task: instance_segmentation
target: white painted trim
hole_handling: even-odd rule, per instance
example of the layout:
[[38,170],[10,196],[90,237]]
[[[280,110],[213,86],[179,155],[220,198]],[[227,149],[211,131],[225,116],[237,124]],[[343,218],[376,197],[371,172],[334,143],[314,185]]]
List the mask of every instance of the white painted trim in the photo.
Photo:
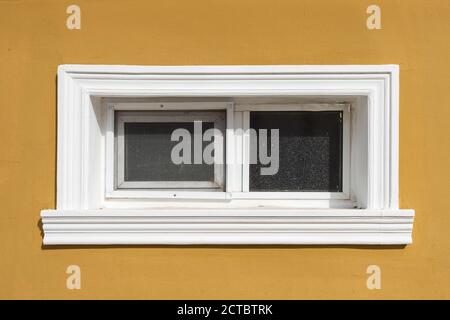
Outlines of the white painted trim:
[[337,103],[333,104],[332,103],[322,104],[310,104],[312,103],[304,104],[300,103],[296,104],[288,103],[290,104],[276,103],[271,103],[269,104],[265,103],[263,104],[250,104],[252,105],[240,104],[236,105],[235,110],[238,111],[315,111],[344,111],[348,104]]
[[193,110],[200,111],[209,111],[226,110],[230,107],[228,103],[224,102],[217,102],[213,101],[209,102],[202,101],[200,102],[162,102],[158,103],[152,102],[123,102],[109,103],[114,106],[114,110],[119,111],[147,111],[151,110],[156,111],[189,111]]
[[[42,210],[42,218],[45,244],[297,244],[407,244],[411,242],[413,210],[398,210],[398,148],[399,68],[394,65],[288,66],[150,66],[63,65],[58,68],[57,207],[55,211]],[[364,209],[306,209],[324,205],[316,200],[257,200],[253,202],[242,199],[232,199],[236,185],[227,167],[227,192],[202,194],[193,202],[181,201],[145,201],[145,193],[142,199],[121,199],[107,202],[104,195],[112,190],[105,189],[105,164],[99,161],[112,146],[106,144],[104,131],[107,124],[97,122],[99,114],[110,112],[97,103],[101,98],[184,97],[263,97],[362,97],[368,103],[367,122],[367,163],[360,167],[360,174],[365,175]],[[185,218],[178,227],[170,217],[160,218],[170,220],[167,231],[152,232],[162,226],[154,216],[166,212],[160,210],[170,204],[184,212]],[[264,223],[267,211],[259,210],[246,213],[244,207],[256,207],[257,203],[273,208],[272,218]],[[200,210],[209,217],[204,229],[196,228]],[[245,140],[227,132],[227,144]],[[134,228],[132,232],[121,224],[123,219],[131,219]],[[217,220],[215,215],[228,206],[227,211],[221,211],[226,221]],[[297,218],[282,220],[290,215],[289,210],[296,210]],[[306,217],[317,219],[318,229],[314,227]],[[147,218],[136,218],[139,214],[129,211],[136,208]],[[119,224],[109,222],[112,216],[119,217]],[[341,200],[330,200],[339,202],[339,206],[348,206]],[[234,219],[242,219],[246,224],[240,224]],[[107,150],[99,150],[99,145]]]
[[[254,199],[278,199],[282,200],[295,199],[335,199],[350,200],[350,105],[341,103],[313,104],[294,104],[272,103],[270,104],[265,103],[261,104],[236,104],[235,111],[243,112],[243,143],[242,178],[242,186],[243,194],[236,194],[233,198]],[[257,111],[310,111],[314,112],[327,111],[342,111],[343,116],[342,123],[343,130],[342,145],[343,149],[342,166],[342,192],[306,192],[302,191],[294,192],[249,192],[250,152],[250,135],[248,130],[250,129],[250,113]]]
[[146,76],[152,74],[161,76],[168,75],[194,75],[198,74],[213,75],[231,75],[235,74],[239,75],[268,74],[279,74],[283,75],[298,74],[374,74],[398,72],[398,65],[391,64],[385,65],[231,65],[223,66],[219,65],[197,66],[148,66],[126,65],[98,65],[76,64],[67,64],[58,66],[58,71],[62,71],[73,74],[77,78],[86,78],[87,75],[92,75],[96,78],[119,78],[123,74],[142,75]]
[[[125,119],[134,122],[154,121],[161,122],[169,121],[182,122],[187,119],[191,121],[199,117],[205,121],[211,121],[221,125],[217,128],[223,132],[229,127],[224,119],[220,122],[217,115],[208,115],[202,111],[215,111],[222,110],[226,112],[225,117],[226,118],[233,113],[232,104],[225,102],[202,102],[161,102],[157,103],[139,102],[110,102],[106,104],[107,111],[106,142],[106,189],[105,198],[108,199],[189,199],[212,199],[221,200],[228,199],[230,195],[224,194],[223,185],[223,178],[221,164],[215,165],[215,183],[191,182],[176,182],[172,183],[162,182],[161,183],[155,182],[150,183],[146,182],[124,182],[123,171],[117,169],[115,163],[120,166],[123,155],[123,123]],[[188,111],[196,111],[189,115],[180,115],[180,118],[173,118],[173,112],[170,116],[163,113],[166,111]],[[157,115],[150,116],[144,113],[133,115],[127,114],[127,111],[140,111],[144,112],[149,111],[159,111]],[[115,119],[115,111],[125,112],[119,119]],[[118,139],[114,139],[115,133],[115,122],[118,126]],[[138,187],[148,190],[126,190],[126,188],[136,189]],[[149,187],[160,189],[172,189],[170,190],[152,190]],[[187,187],[192,188],[194,192],[183,189]],[[213,196],[209,192],[216,192]],[[114,152],[117,146],[118,153]],[[117,185],[125,188],[116,188]],[[218,195],[217,192],[223,192]],[[226,127],[222,126],[224,123]]]
[[234,129],[235,129],[234,116],[234,103],[228,103],[228,106],[226,116],[226,131],[225,140],[226,148],[225,146],[226,168],[225,172],[226,176],[225,189],[228,193],[232,191],[235,180],[236,173],[239,165],[233,161],[236,159],[235,148],[236,140]]
[[[350,177],[351,173],[351,127],[350,129],[351,124],[350,105],[346,105],[343,107],[342,120],[343,125],[342,128],[343,129],[342,136],[343,145],[342,162],[342,192],[349,200],[351,196],[350,192],[351,188],[351,181]],[[355,150],[352,152],[357,152],[360,150]]]
[[250,112],[246,110],[242,111],[243,116],[242,127],[243,136],[242,153],[242,192],[246,194],[249,192],[249,188],[250,182],[249,178],[250,174],[250,129]]
[[[153,108],[149,105],[151,113],[145,112],[149,110],[141,107],[135,112],[130,112],[131,108],[125,104],[120,104],[127,107],[126,111],[121,111],[115,115],[115,120],[117,127],[117,167],[114,168],[117,175],[116,189],[172,189],[166,192],[174,193],[173,189],[216,189],[223,191],[224,172],[223,165],[218,163],[214,165],[214,181],[124,181],[124,159],[125,155],[124,150],[124,124],[128,122],[132,123],[147,122],[192,122],[196,121],[213,122],[215,128],[220,130],[224,134],[226,129],[225,124],[225,115],[217,112],[211,113],[207,113],[203,110],[195,109],[197,110],[188,113],[180,111],[174,111],[182,107],[186,107],[183,102],[171,108],[169,107],[163,107],[170,110],[170,113]],[[111,196],[115,196],[120,197],[120,190],[115,190]],[[109,154],[109,157],[114,158],[115,154]],[[226,146],[219,146],[224,150]],[[225,114],[224,103],[222,107]],[[159,108],[164,104],[158,104]]]
[[327,210],[250,209],[232,210],[183,210],[161,209],[149,211],[136,210],[108,211],[103,210],[87,211],[46,210],[42,212],[45,245],[73,245],[94,244],[98,245],[157,244],[181,245],[192,244],[305,244],[344,245],[348,244],[389,245],[408,244],[412,242],[411,236],[414,212],[410,210]]

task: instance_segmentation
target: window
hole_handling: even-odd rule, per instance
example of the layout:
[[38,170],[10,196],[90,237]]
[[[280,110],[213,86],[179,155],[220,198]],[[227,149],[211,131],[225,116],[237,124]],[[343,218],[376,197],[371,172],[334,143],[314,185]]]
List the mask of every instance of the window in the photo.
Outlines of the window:
[[138,102],[131,102],[126,99],[108,99],[103,102],[107,111],[106,122],[108,123],[106,139],[107,150],[106,157],[106,199],[140,198],[148,199],[226,199],[227,185],[234,174],[229,166],[228,171],[226,156],[234,144],[226,139],[228,127],[232,130],[233,122],[229,119],[233,117],[232,104],[228,102],[200,101],[190,98],[175,101],[161,101],[157,99],[142,99]]
[[[248,140],[245,144],[249,164],[245,163],[243,173],[243,191],[248,191],[261,197],[270,197],[283,198],[281,192],[292,198],[340,199],[345,200],[350,200],[349,188],[350,160],[350,105],[341,103],[315,104],[298,103],[294,104],[274,103],[270,104],[244,104],[237,107],[243,114],[245,132],[249,128],[251,133],[246,135]],[[261,134],[258,142],[256,132],[265,133],[269,131],[277,132],[277,147],[267,148],[276,152],[275,159],[279,159],[274,174],[262,174],[262,170],[268,167],[261,160],[265,154],[259,148],[272,144],[272,137],[268,134],[267,139]],[[351,206],[357,204],[347,201],[340,204]]]
[[[206,163],[201,159],[197,161],[190,156],[196,153],[196,141],[200,139],[199,145],[202,156],[208,144],[203,138],[212,129],[217,129],[223,135],[225,127],[225,113],[218,111],[206,112],[186,111],[182,112],[170,111],[128,111],[122,112],[115,112],[116,126],[115,156],[117,160],[115,170],[117,175],[115,184],[117,189],[194,190],[224,191],[224,158],[214,163]],[[189,150],[182,156],[188,156],[183,163],[172,158],[172,152],[178,143],[178,136],[174,142],[172,135],[178,131],[186,134],[184,143],[188,143]],[[216,139],[211,134],[211,139],[215,150],[223,150],[223,139]]]
[[[276,191],[342,192],[342,165],[343,143],[342,139],[343,129],[343,111],[324,111],[320,112],[308,111],[258,111],[250,113],[250,128],[260,132],[264,130],[279,130],[279,136],[276,142],[278,148],[269,148],[272,150],[277,149],[277,157],[279,161],[279,166],[276,173],[271,175],[262,175],[260,169],[264,166],[259,158],[255,164],[250,164],[249,191]],[[251,139],[250,145],[255,146],[257,154],[261,151],[258,142]],[[267,144],[272,144],[272,138],[268,136]]]
[[406,244],[410,244],[414,210],[398,208],[398,66],[261,66],[161,67],[68,65],[59,67],[58,76],[58,114],[57,207],[41,212],[45,244]]
[[[109,111],[107,122],[112,124],[108,129],[107,143],[110,147],[106,158],[110,159],[107,171],[108,198],[145,198],[152,199],[179,198],[227,200],[231,198],[253,200],[256,206],[268,199],[316,199],[316,205],[328,207],[352,207],[357,205],[350,197],[349,191],[350,157],[350,106],[342,103],[313,104],[307,103],[286,103],[284,98],[275,99],[270,105],[259,102],[251,98],[229,99],[222,101],[196,101],[190,97],[169,102],[148,102],[148,98],[129,103],[124,99],[108,99],[106,104]],[[212,162],[204,160],[207,149],[211,149],[211,155],[219,151],[220,157]],[[226,143],[227,129],[233,137]],[[213,136],[210,131],[218,129],[219,136]],[[346,200],[330,204],[330,199]],[[215,196],[205,192],[221,192]],[[238,121],[226,121],[227,117]],[[188,148],[179,148],[182,143]]]

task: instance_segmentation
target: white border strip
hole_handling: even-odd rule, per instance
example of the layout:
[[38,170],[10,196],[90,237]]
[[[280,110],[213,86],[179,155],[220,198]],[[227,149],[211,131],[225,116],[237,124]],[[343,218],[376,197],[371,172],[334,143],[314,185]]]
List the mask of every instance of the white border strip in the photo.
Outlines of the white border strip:
[[204,244],[360,244],[374,245],[379,244],[391,245],[408,244],[412,242],[411,237],[414,213],[412,210],[357,210],[323,210],[255,209],[210,209],[188,210],[154,209],[150,211],[135,210],[111,211],[100,210],[88,211],[69,211],[47,210],[42,212],[45,245],[63,244],[68,245],[94,244],[100,245],[141,244],[167,244],[171,245]]

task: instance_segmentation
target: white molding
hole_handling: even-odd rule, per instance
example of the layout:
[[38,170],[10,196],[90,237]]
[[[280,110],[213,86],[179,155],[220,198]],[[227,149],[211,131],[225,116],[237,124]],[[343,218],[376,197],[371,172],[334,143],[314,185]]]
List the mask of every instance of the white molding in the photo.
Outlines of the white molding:
[[150,244],[195,244],[327,244],[346,245],[344,244],[390,245],[408,244],[412,242],[411,236],[414,212],[410,210],[368,210],[364,212],[338,209],[325,211],[321,210],[275,210],[271,209],[211,210],[177,210],[162,209],[149,211],[136,210],[110,211],[99,210],[95,211],[84,211],[46,210],[42,212],[42,217],[44,232],[44,245],[74,245],[91,244],[101,245]]
[[[399,70],[397,65],[306,66],[122,66],[97,65],[62,65],[58,69],[57,196],[57,211],[42,210],[44,244],[180,244],[187,243],[210,244],[230,243],[241,244],[406,244],[411,242],[413,210],[398,210],[398,129]],[[92,210],[106,207],[105,196],[105,166],[94,162],[104,156],[106,147],[104,133],[97,122],[96,115],[106,113],[103,103],[98,103],[100,98],[179,97],[277,97],[281,96],[364,97],[368,102],[367,164],[361,168],[365,170],[367,189],[364,194],[365,209],[325,209],[309,210],[303,207],[315,203],[301,200],[283,200],[268,223],[262,225],[258,222],[265,217],[263,210],[255,210],[251,216],[242,208],[250,203],[236,199],[231,210],[220,212],[230,217],[230,224],[219,223],[213,215],[227,206],[223,201],[231,198],[239,181],[228,184],[224,199],[198,199],[192,203],[174,202],[174,206],[185,207],[184,211],[191,214],[178,226],[171,219],[166,232],[152,232],[161,226],[154,217],[168,202],[150,202],[143,199],[121,199],[107,202],[108,207],[114,209]],[[118,224],[110,224],[108,218],[130,219],[138,224],[137,213],[129,211],[134,207],[144,210],[142,225],[134,225],[139,232],[128,232]],[[199,218],[189,210],[207,212],[211,219],[200,232],[193,227]],[[287,223],[280,222],[290,209],[284,207],[287,202],[297,207],[298,215]],[[307,215],[318,219],[318,229],[312,230]],[[234,220],[235,214],[241,214],[244,224]],[[84,229],[71,221],[83,221]],[[239,139],[230,135],[227,140]],[[335,219],[334,214],[345,214]],[[227,181],[233,178],[228,172]],[[263,225],[270,229],[265,233]],[[253,225],[256,229],[244,229]],[[267,202],[273,207],[276,202]],[[102,110],[96,109],[100,105]]]

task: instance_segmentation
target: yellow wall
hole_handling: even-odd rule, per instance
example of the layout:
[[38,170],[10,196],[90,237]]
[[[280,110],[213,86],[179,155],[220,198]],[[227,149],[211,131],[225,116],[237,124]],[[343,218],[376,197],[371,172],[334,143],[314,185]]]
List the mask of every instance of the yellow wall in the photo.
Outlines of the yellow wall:
[[[0,0],[0,298],[286,298],[450,298],[450,205],[448,200],[450,181],[449,160],[450,104],[450,1],[446,0],[197,0],[161,0],[157,1],[129,0],[26,1]],[[58,64],[87,64],[197,65],[227,64],[399,64],[401,77],[400,146],[400,207],[416,209],[413,243],[405,248],[331,247],[164,247],[42,249],[39,223],[40,209],[55,207],[56,73]],[[382,30],[370,31],[365,26],[367,6],[374,2],[382,8]],[[82,29],[77,31],[66,30],[66,6],[77,3],[82,9]],[[382,269],[382,290],[369,291],[366,287],[366,266],[377,263]],[[80,265],[82,272],[82,290],[67,290],[65,269],[70,264]]]

